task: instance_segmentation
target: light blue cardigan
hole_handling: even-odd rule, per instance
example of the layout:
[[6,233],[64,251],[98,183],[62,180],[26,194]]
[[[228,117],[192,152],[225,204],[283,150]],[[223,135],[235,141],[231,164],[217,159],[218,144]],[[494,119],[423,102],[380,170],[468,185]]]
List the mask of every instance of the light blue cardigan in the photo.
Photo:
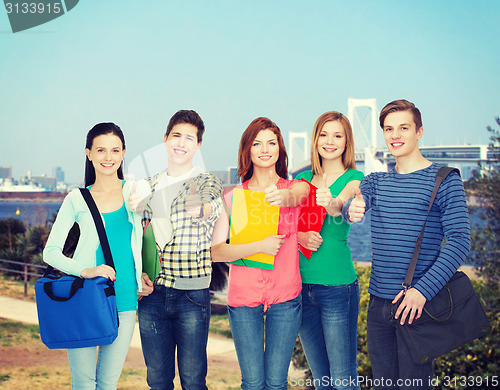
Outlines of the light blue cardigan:
[[[65,198],[54,223],[43,252],[43,260],[55,268],[68,274],[78,276],[86,268],[96,267],[96,252],[99,246],[99,237],[91,214],[86,203],[81,194],[79,189],[74,189]],[[140,292],[142,288],[141,276],[142,272],[142,259],[141,255],[142,245],[142,233],[141,216],[131,210],[129,200],[131,185],[125,182],[122,190],[129,221],[132,225],[131,245],[134,258],[137,284]],[[68,233],[75,222],[79,223],[80,237],[73,258],[65,257],[62,252]]]

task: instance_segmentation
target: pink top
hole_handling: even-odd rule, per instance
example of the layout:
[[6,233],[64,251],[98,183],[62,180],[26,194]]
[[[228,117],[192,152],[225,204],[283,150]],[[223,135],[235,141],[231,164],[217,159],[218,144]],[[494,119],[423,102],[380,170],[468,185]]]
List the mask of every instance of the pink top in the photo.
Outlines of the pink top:
[[[295,207],[281,207],[278,228],[278,235],[287,235],[275,259],[273,271],[231,264],[229,274],[228,305],[234,307],[243,306],[254,307],[264,304],[264,311],[273,304],[285,302],[298,296],[302,288],[299,266],[297,229],[301,206]],[[293,184],[300,181],[296,180],[290,181],[280,178],[276,185],[278,189],[291,189]],[[224,198],[230,210],[232,190]],[[248,181],[236,187],[239,188],[248,189]]]

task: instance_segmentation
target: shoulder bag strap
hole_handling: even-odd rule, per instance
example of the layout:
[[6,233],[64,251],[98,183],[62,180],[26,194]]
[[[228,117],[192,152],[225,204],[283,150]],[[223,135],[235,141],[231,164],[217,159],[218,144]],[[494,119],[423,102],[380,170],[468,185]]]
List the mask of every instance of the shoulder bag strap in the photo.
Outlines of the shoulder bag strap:
[[435,180],[435,184],[432,192],[428,209],[426,217],[421,231],[416,241],[416,246],[413,253],[403,284],[404,289],[406,290],[411,287],[412,282],[414,273],[422,244],[423,237],[426,224],[431,208],[433,204],[438,191],[440,185],[443,181],[452,171],[456,171],[460,177],[460,172],[457,168],[449,167],[441,167],[436,174]]
[[89,190],[85,188],[80,188],[80,191],[84,199],[88,206],[94,220],[95,225],[99,236],[99,238],[104,255],[106,264],[115,269],[113,260],[111,252],[105,230],[101,215],[98,210],[96,205]]

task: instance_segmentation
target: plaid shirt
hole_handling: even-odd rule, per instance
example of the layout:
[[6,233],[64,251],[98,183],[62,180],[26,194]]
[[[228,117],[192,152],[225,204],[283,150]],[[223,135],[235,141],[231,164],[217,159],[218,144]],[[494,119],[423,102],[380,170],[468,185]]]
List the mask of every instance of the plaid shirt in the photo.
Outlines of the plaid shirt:
[[[212,235],[215,222],[222,212],[222,183],[219,178],[209,173],[203,172],[197,176],[189,178],[185,181],[179,193],[172,203],[170,213],[173,234],[171,239],[162,249],[157,245],[161,265],[162,269],[154,282],[168,287],[173,287],[177,278],[195,278],[211,276],[211,260],[210,251]],[[194,181],[197,183],[197,190],[204,204],[210,203],[212,207],[212,212],[206,220],[202,220],[189,216],[184,209],[185,200]],[[154,195],[157,185],[166,174],[166,170],[147,180],[151,187],[151,200]],[[142,218],[143,228],[147,221],[151,221],[154,211],[148,202]]]

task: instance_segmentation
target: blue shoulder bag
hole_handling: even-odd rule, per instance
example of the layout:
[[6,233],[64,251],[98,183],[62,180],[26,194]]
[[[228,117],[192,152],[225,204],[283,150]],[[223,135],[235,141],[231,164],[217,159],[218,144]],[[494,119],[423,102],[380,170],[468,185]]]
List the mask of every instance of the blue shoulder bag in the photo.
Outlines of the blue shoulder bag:
[[[116,338],[118,334],[118,318],[114,285],[112,281],[103,277],[88,279],[67,275],[60,277],[53,275],[54,267],[48,266],[43,277],[35,283],[35,290],[41,340],[49,349],[58,349],[90,347],[111,344]],[[81,193],[87,204],[94,220],[105,259],[106,264],[114,268],[111,252],[100,213],[89,191],[84,188],[80,188]]]

